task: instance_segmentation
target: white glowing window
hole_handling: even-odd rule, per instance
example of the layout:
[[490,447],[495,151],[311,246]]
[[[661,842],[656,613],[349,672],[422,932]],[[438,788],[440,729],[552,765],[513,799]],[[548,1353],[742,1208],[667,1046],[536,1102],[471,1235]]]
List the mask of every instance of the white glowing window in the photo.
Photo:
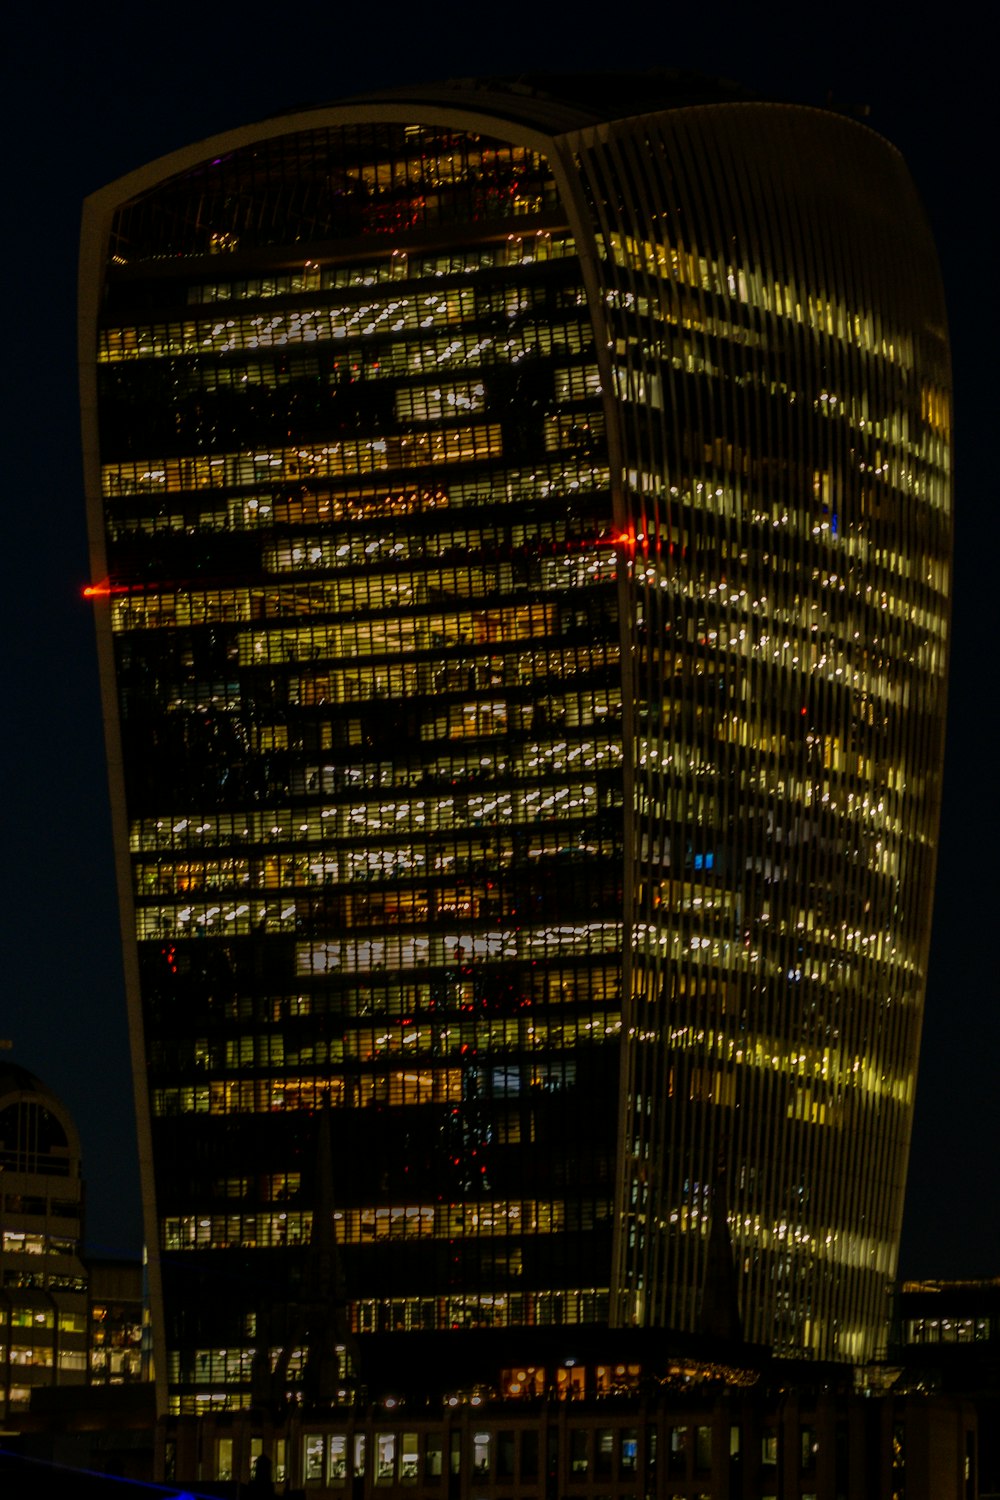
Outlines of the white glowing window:
[[332,1485],[339,1486],[345,1483],[347,1474],[347,1438],[345,1434],[331,1434],[329,1438],[328,1459],[328,1482]]
[[384,1485],[392,1484],[395,1476],[396,1435],[392,1433],[379,1433],[376,1439],[376,1469],[375,1480],[377,1484]]

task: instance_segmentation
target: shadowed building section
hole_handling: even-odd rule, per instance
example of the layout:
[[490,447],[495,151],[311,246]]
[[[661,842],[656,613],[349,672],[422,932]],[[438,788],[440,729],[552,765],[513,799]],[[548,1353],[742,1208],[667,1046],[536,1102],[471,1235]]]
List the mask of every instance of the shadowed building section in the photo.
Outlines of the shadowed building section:
[[[302,1358],[301,1401],[307,1410],[321,1411],[352,1404],[358,1393],[359,1369],[357,1345],[350,1327],[343,1270],[336,1239],[330,1113],[326,1104],[317,1116],[318,1126],[311,1198],[313,1206],[310,1243],[305,1257],[305,1274],[289,1318],[287,1339],[267,1383],[267,1404],[281,1412],[286,1405],[288,1364],[298,1356]],[[258,1344],[258,1360],[267,1346]]]
[[[144,1176],[159,1377],[175,1412],[248,1404],[268,1369],[294,1390],[309,1364],[287,1308],[334,1264],[323,1248],[331,1217],[356,1339],[411,1334],[603,1324],[692,1330],[739,1308],[748,1337],[788,1353],[860,1361],[883,1340],[899,1230],[922,1003],[939,797],[950,561],[949,367],[935,258],[911,183],[896,152],[861,124],[829,113],[753,100],[713,82],[654,72],[641,77],[464,83],[387,94],[278,118],[193,147],[110,186],[87,203],[80,329],[87,484]],[[326,1099],[334,1206],[310,1173]]]
[[743,1332],[739,1306],[738,1289],[729,1224],[725,1158],[720,1155],[712,1187],[708,1243],[698,1332],[738,1347],[743,1341]]

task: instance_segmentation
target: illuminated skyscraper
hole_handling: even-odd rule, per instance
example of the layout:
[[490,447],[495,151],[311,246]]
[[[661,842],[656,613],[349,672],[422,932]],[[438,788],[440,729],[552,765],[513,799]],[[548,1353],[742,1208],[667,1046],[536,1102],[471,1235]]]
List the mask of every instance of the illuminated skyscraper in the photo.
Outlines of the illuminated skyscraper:
[[[255,1351],[286,1345],[314,1207],[331,1195],[349,1318],[356,1332],[566,1323],[698,1325],[716,1162],[728,1161],[726,1200],[747,1335],[786,1352],[861,1359],[880,1341],[896,1259],[922,1004],[939,795],[949,590],[949,371],[941,291],[925,223],[901,158],[868,128],[836,114],[751,101],[695,79],[649,76],[413,90],[283,117],[200,144],[127,177],[89,200],[84,234],[82,344],[87,479],[146,1196],[161,1357],[177,1410],[249,1402]],[[334,1180],[316,1185],[317,1137],[327,1104]]]

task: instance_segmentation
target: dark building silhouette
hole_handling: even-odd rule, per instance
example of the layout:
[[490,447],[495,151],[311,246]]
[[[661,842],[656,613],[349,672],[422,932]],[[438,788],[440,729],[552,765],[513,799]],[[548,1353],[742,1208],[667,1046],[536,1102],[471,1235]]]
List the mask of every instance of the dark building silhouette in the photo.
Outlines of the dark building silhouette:
[[[925,972],[940,783],[950,556],[949,370],[941,290],[925,222],[900,156],[864,125],[832,113],[752,100],[725,86],[657,72],[639,77],[439,85],[290,114],[201,143],[122,179],[87,202],[81,321],[87,486],[143,1162],[158,1373],[177,1413],[249,1404],[269,1365],[295,1386],[307,1358],[292,1336],[309,1277],[342,1278],[345,1329],[370,1334],[597,1325],[743,1328],[781,1352],[859,1362],[881,1346],[896,1262]],[[315,1181],[323,1103],[329,1101],[330,1181]],[[710,1230],[719,1152],[725,1160],[724,1208]],[[326,1327],[324,1390],[339,1346]]]
[[976,1500],[977,1423],[971,1401],[913,1392],[859,1393],[827,1366],[820,1380],[776,1371],[751,1386],[714,1387],[699,1378],[649,1385],[647,1368],[631,1363],[600,1392],[593,1389],[594,1368],[586,1369],[589,1397],[427,1406],[371,1406],[325,1419],[297,1417],[278,1427],[244,1414],[174,1418],[162,1424],[161,1450],[176,1483],[205,1479],[211,1471],[246,1483],[259,1459],[275,1454],[271,1469],[279,1495],[289,1488],[313,1496],[411,1494],[422,1500],[446,1494],[456,1500],[509,1496],[514,1500],[536,1500],[539,1495],[630,1500],[642,1495],[674,1500],[772,1500],[780,1494],[803,1500],[837,1500],[846,1496],[875,1500]]
[[897,1296],[894,1346],[890,1350],[890,1358],[903,1367],[912,1386],[966,1400],[974,1405],[978,1421],[978,1462],[976,1476],[982,1498],[1000,1495],[1000,1278],[970,1280],[928,1280],[903,1283]]

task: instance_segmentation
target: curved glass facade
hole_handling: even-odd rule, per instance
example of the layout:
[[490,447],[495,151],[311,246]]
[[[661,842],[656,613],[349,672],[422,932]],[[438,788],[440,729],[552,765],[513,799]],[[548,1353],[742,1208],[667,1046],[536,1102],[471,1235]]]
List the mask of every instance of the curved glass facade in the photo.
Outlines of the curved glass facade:
[[692,1327],[704,1284],[713,1181],[721,1155],[747,1334],[787,1352],[851,1359],[870,1358],[896,1265],[924,983],[943,724],[950,551],[949,371],[937,283],[904,167],[878,137],[818,112],[739,106],[619,125],[579,144],[578,160],[595,220],[614,389],[621,416],[626,653],[633,667],[624,717],[631,743],[627,1122],[617,1282],[620,1318]]
[[[948,581],[948,378],[936,280],[908,183],[891,150],[857,125],[807,111],[727,104],[550,136],[483,117],[414,125],[343,105],[276,136],[273,124],[221,142],[210,159],[91,200],[83,286],[102,286],[95,320],[84,313],[85,420],[98,614],[101,630],[150,1239],[159,1245],[161,1355],[177,1410],[248,1404],[261,1353],[298,1372],[295,1302],[305,1297],[313,1214],[329,1188],[349,1326],[364,1333],[611,1321],[698,1326],[715,1161],[728,1159],[728,1211],[748,1335],[789,1351],[860,1359],[878,1338],[894,1266],[918,1039],[937,810]],[[317,1186],[319,1120],[329,1122],[334,1182]]]

